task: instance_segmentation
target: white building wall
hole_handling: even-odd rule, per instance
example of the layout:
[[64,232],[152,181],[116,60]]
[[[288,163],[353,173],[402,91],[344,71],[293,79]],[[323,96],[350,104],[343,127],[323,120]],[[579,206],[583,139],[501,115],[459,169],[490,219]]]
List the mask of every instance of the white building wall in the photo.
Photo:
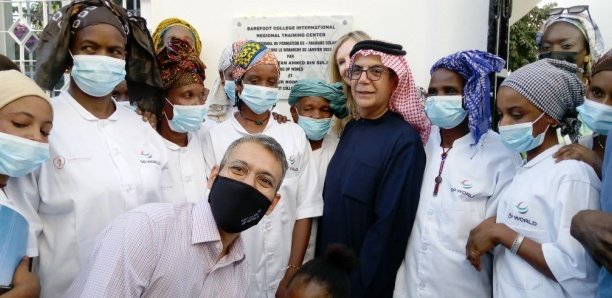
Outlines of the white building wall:
[[[375,1],[353,0],[263,0],[257,1],[235,0],[206,1],[196,0],[150,0],[150,14],[144,12],[152,31],[162,19],[175,16],[186,20],[196,27],[203,41],[203,58],[210,70],[216,69],[218,58],[223,48],[232,42],[232,18],[243,16],[257,16],[332,15],[349,14],[353,16],[354,28],[364,30],[377,39],[386,40],[402,44],[408,52],[407,56],[419,84],[426,84],[429,78],[428,68],[437,59],[456,50],[471,48],[486,49],[486,42],[489,0],[450,1],[434,0],[381,0]],[[211,80],[207,79],[211,84],[216,75],[209,71]]]
[[[407,52],[407,57],[418,85],[427,87],[429,80],[429,68],[437,59],[454,52],[465,49],[477,49],[486,50],[489,0],[373,0],[262,0],[258,1],[234,0],[203,1],[199,0],[142,0],[142,14],[147,20],[152,32],[160,21],[169,17],[181,17],[196,27],[202,39],[203,45],[202,58],[208,67],[206,84],[209,89],[218,75],[216,71],[219,56],[223,48],[232,42],[232,21],[233,17],[252,16],[339,15],[348,14],[353,16],[353,29],[364,30],[375,38],[402,44]],[[277,108],[281,113],[287,111],[286,103],[281,103]]]

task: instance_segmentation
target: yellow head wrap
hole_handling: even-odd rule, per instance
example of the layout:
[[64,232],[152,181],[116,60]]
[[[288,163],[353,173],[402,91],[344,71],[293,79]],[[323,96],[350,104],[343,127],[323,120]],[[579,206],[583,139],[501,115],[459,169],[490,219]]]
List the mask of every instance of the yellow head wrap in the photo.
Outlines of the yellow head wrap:
[[185,28],[193,34],[195,42],[194,48],[195,48],[197,54],[200,55],[202,46],[201,40],[197,31],[192,25],[185,21],[181,19],[177,18],[169,18],[164,20],[158,25],[153,34],[152,37],[156,53],[159,52],[164,45],[163,42],[163,36],[168,29],[174,26],[180,26]]

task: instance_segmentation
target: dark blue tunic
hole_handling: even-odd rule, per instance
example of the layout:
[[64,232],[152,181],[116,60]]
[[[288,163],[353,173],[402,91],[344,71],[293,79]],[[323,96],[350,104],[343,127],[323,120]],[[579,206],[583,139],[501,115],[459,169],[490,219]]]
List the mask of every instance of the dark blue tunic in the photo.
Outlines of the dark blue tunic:
[[336,151],[329,164],[323,192],[324,206],[323,214],[319,225],[316,255],[321,256],[329,244],[342,243],[355,251],[359,257],[360,267],[351,277],[351,297],[392,297],[396,273],[405,255],[407,243],[416,216],[423,173],[426,159],[421,139],[417,131],[404,121],[400,115],[389,111],[376,120],[361,119],[347,124]]
[[[608,213],[612,213],[612,148],[612,135],[608,134],[604,159],[604,164],[602,170],[602,187],[600,199],[601,207],[602,211]],[[597,298],[607,298],[612,297],[612,273],[602,266],[600,270]]]

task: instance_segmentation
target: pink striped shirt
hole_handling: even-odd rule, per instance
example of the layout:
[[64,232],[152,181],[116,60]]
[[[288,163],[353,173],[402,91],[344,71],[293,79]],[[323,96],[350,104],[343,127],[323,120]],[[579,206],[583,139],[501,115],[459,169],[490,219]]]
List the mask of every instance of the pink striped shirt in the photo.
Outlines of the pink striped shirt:
[[239,236],[231,246],[228,254],[218,260],[222,247],[219,234],[207,200],[203,200],[197,203],[167,204],[147,204],[120,216],[99,235],[93,251],[84,267],[65,295],[69,297],[245,297],[249,281],[247,264],[244,258],[243,244]]

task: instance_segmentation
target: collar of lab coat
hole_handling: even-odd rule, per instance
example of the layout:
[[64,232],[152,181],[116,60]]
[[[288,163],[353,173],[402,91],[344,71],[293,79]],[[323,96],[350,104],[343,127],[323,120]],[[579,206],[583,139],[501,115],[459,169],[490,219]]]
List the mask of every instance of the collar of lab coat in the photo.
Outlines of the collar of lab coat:
[[[120,109],[116,108],[114,112],[106,119],[100,119],[95,116],[88,111],[82,106],[70,95],[68,91],[62,91],[59,97],[63,97],[85,120],[92,121],[106,120],[115,121],[118,119],[118,114]],[[112,100],[117,108],[117,104],[113,98]],[[126,112],[130,112],[127,109]]]
[[187,135],[188,139],[188,143],[186,147],[182,147],[162,137],[163,140],[167,148],[168,149],[172,151],[177,151],[181,149],[182,148],[187,148],[191,144],[192,136],[193,138],[193,134],[192,132],[188,132]]
[[552,158],[552,155],[559,150],[562,146],[560,145],[555,145],[541,153],[531,160],[527,162],[525,160],[523,165],[522,168],[526,168],[525,169],[533,167],[544,160],[548,158]]
[[[471,137],[471,133],[469,131],[467,134],[459,138],[454,141],[452,146],[455,147],[459,147],[470,146],[473,141]],[[429,143],[430,142],[435,142],[435,145],[439,147],[440,145],[441,140],[440,129],[438,126],[432,126]]]

